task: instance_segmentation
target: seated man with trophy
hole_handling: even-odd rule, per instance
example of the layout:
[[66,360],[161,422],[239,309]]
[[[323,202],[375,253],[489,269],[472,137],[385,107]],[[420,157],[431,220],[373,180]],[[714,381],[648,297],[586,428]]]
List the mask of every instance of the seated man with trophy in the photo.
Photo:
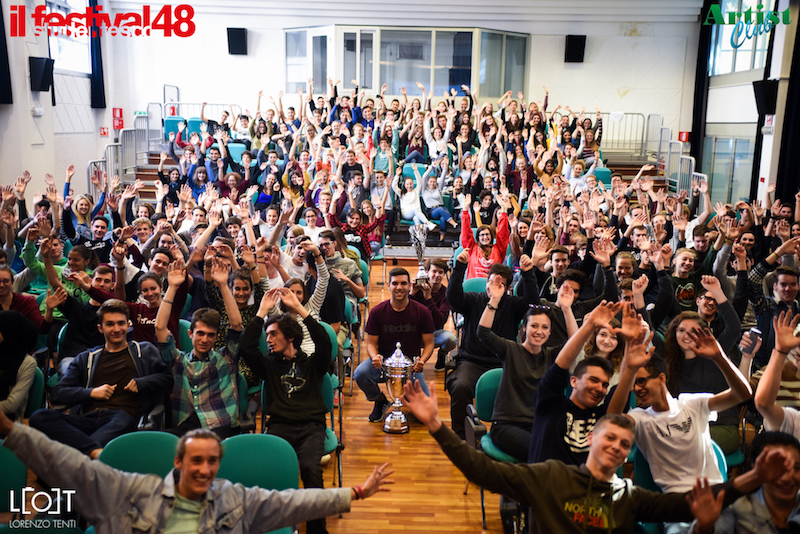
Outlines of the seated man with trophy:
[[408,432],[408,424],[400,410],[403,384],[413,374],[413,378],[420,381],[423,388],[427,391],[422,371],[425,363],[431,358],[434,348],[434,322],[428,307],[409,298],[411,278],[407,270],[396,267],[389,272],[389,286],[392,298],[375,306],[371,311],[365,327],[367,335],[367,350],[370,358],[361,362],[354,374],[354,379],[369,400],[376,404],[369,417],[370,423],[383,421],[385,413],[392,405],[379,387],[379,383],[388,382],[390,395],[394,398],[394,411],[387,418],[384,430],[390,433]]

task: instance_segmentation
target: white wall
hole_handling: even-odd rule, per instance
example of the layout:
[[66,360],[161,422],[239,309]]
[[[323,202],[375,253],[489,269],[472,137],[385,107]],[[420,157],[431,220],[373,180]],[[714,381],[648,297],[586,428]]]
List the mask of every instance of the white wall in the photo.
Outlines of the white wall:
[[711,123],[756,123],[758,119],[758,113],[752,83],[722,87],[714,87],[709,89],[706,122]]

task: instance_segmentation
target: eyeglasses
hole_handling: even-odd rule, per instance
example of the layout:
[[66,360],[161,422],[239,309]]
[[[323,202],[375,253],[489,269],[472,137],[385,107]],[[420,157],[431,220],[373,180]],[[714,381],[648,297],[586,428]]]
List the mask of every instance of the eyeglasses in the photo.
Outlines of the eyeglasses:
[[320,241],[319,246],[324,248],[325,247],[332,245],[333,245],[333,242],[321,242]]
[[10,285],[13,283],[13,279],[0,279],[0,285]]
[[712,297],[706,295],[702,295],[700,298],[704,299],[707,302],[711,304],[715,304],[717,303],[715,299]]
[[644,387],[649,379],[656,378],[658,377],[654,376],[650,375],[652,376],[643,377],[639,377],[634,380],[634,384],[635,386]]

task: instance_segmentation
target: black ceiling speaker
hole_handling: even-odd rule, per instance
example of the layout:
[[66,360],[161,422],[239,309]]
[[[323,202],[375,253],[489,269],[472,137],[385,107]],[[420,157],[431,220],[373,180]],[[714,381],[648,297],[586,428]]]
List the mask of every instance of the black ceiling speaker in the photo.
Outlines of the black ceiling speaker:
[[759,114],[768,115],[774,115],[776,112],[778,85],[778,80],[759,80],[752,82],[753,86],[758,110]]
[[247,30],[244,28],[227,28],[229,54],[234,55],[247,55]]
[[49,91],[53,80],[53,72],[54,60],[49,58],[35,57],[29,57],[31,91],[38,91],[42,92]]
[[582,63],[584,60],[584,56],[586,40],[586,35],[566,35],[565,52],[565,62],[572,63]]

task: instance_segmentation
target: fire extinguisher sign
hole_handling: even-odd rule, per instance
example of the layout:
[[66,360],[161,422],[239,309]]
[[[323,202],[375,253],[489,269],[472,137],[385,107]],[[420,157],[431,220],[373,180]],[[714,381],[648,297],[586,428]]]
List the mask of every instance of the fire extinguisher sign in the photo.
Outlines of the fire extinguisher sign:
[[113,108],[113,118],[116,119],[122,119],[123,117],[123,112],[122,108]]

